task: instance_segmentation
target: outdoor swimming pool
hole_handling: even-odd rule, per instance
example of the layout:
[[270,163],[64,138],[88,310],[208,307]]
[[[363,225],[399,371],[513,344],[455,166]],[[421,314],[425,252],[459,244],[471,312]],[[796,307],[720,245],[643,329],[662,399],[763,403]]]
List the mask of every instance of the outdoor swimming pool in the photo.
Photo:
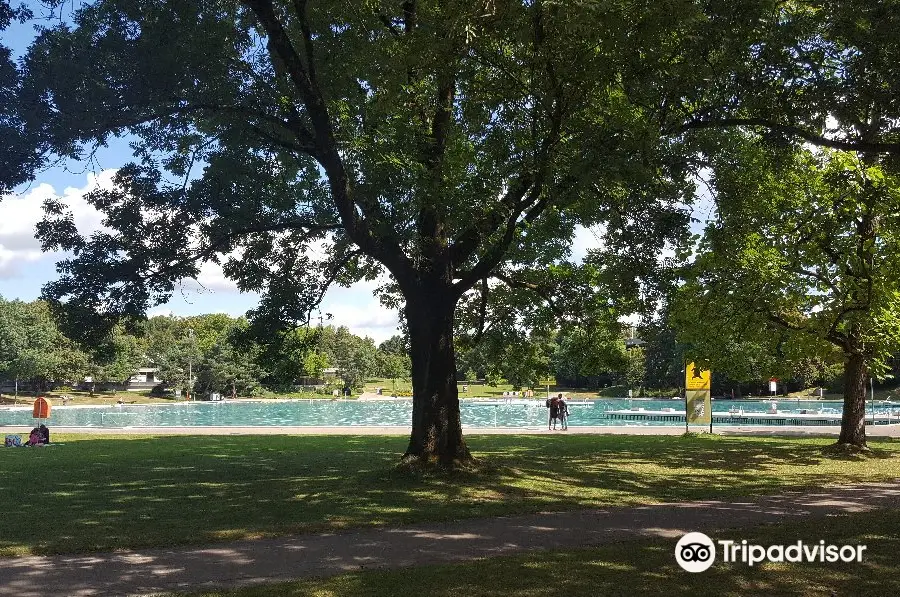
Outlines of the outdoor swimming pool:
[[[408,426],[411,420],[412,400],[368,401],[290,400],[286,401],[268,401],[202,402],[144,405],[54,407],[47,425],[100,428],[204,426]],[[548,413],[541,400],[527,404],[468,400],[461,403],[462,426],[476,428],[505,427],[521,428],[546,426]],[[646,411],[683,410],[685,404],[679,400],[650,400],[604,399],[570,405],[570,426],[641,425],[683,425],[684,421],[648,420],[617,420],[606,417],[607,411],[642,408]],[[781,401],[777,404],[780,412],[810,409],[833,414],[841,413],[841,402]],[[33,426],[32,411],[29,407],[7,407],[0,409],[0,426]],[[714,414],[727,414],[730,409],[743,409],[744,414],[765,413],[770,403],[722,400],[713,402]],[[875,412],[879,414],[900,410],[900,403],[876,405]]]

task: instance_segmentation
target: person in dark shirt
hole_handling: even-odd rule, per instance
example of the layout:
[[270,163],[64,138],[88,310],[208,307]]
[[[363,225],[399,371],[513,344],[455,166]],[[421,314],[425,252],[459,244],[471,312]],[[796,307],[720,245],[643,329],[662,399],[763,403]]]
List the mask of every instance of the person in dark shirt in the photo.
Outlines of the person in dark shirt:
[[559,394],[558,399],[558,416],[563,430],[567,430],[568,426],[568,418],[569,412],[567,404],[562,394]]
[[48,428],[43,424],[41,424],[38,429],[40,437],[40,443],[45,444],[50,444],[50,433]]
[[553,429],[556,429],[557,420],[559,416],[559,400],[556,396],[552,398],[547,400],[546,405],[549,409],[548,430],[552,429],[551,428],[551,423]]

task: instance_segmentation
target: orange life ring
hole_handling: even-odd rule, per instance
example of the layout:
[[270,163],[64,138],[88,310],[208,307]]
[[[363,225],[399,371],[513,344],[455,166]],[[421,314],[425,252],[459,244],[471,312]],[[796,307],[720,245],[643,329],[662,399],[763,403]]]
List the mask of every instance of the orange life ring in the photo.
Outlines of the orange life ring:
[[50,401],[43,397],[40,397],[35,400],[33,407],[33,418],[42,419],[46,419],[50,417],[51,407]]

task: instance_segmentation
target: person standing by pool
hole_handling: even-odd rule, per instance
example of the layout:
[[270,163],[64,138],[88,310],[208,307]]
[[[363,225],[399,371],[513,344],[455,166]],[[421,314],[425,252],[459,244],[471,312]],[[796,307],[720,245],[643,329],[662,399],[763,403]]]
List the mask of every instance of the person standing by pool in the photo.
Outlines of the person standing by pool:
[[558,394],[558,415],[561,425],[562,430],[567,430],[568,426],[567,422],[569,413],[567,404],[562,393]]
[[559,416],[559,397],[548,398],[545,404],[549,408],[548,429],[549,431],[551,428],[551,423],[554,431],[556,428],[557,420]]

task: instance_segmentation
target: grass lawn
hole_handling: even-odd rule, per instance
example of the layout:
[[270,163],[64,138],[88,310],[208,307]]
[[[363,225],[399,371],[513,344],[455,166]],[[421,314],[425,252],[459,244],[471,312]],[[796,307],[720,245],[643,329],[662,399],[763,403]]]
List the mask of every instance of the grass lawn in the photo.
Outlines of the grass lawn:
[[[461,381],[457,381],[459,398],[494,398],[503,397],[504,392],[513,391],[513,386],[509,384],[500,384],[496,386],[491,386],[484,384],[474,384]],[[383,389],[384,395],[391,395],[395,388],[400,395],[411,395],[413,389],[409,380],[396,380],[376,378],[366,380],[364,387],[365,392],[375,393],[379,387]],[[550,385],[550,393],[554,395],[559,392],[563,392],[571,399],[597,399],[601,396],[596,390],[559,387],[555,385]],[[534,399],[547,398],[547,386],[534,386]],[[614,390],[610,390],[609,396],[627,396],[627,388],[618,385]]]
[[[806,400],[819,400],[818,388],[809,388],[796,392],[792,392],[785,396],[776,397],[776,399],[780,398],[793,400],[797,399]],[[876,401],[884,401],[882,400],[895,401],[900,400],[900,387],[895,388],[881,389],[876,390],[874,397]],[[842,393],[826,392],[821,399],[825,401],[842,401],[844,397]],[[765,395],[759,398],[767,398]]]
[[275,436],[119,437],[53,434],[58,445],[45,448],[4,449],[0,458],[0,492],[7,497],[0,523],[0,555],[64,553],[132,547],[177,545],[374,525],[388,525],[540,511],[549,508],[582,508],[774,493],[787,489],[898,478],[900,441],[870,442],[877,455],[860,458],[826,456],[820,449],[834,440],[700,436],[683,437],[575,435],[535,436],[468,436],[470,447],[486,464],[480,472],[440,476],[413,476],[393,470],[407,440],[400,436]]
[[[43,395],[49,398],[54,406],[63,406],[62,396],[66,395],[72,398],[70,405],[115,405],[119,399],[127,403],[142,404],[162,403],[167,404],[185,401],[184,397],[164,396],[151,396],[149,391],[133,392],[95,392],[92,397],[88,392],[71,390],[49,392]],[[503,397],[503,393],[512,391],[512,386],[508,384],[494,387],[485,385],[468,385],[458,382],[459,398],[494,398]],[[618,386],[608,389],[602,396],[593,390],[551,386],[551,395],[563,391],[569,399],[579,399],[594,400],[604,396],[622,397],[627,395],[627,389]],[[308,390],[276,393],[267,391],[259,393],[251,399],[331,399],[330,392],[319,392]],[[375,393],[378,387],[383,388],[384,396],[390,396],[395,386],[391,379],[368,379],[362,392]],[[35,397],[29,393],[21,392],[17,399],[10,393],[0,395],[0,404],[26,406],[33,404]],[[407,380],[396,380],[396,390],[400,396],[410,397],[412,393],[411,383]],[[535,399],[547,398],[546,387],[534,389]],[[348,399],[357,399],[361,394],[356,390]],[[664,396],[672,396],[672,392],[666,392]]]
[[[54,406],[59,406],[63,404],[62,396],[66,395],[72,398],[70,405],[115,405],[118,399],[130,403],[144,404],[155,403],[175,403],[174,397],[168,397],[150,396],[149,391],[131,392],[124,391],[116,392],[95,392],[92,397],[89,392],[69,390],[70,391],[57,391],[40,394],[49,398]],[[29,393],[21,392],[16,399],[11,393],[5,393],[0,399],[0,403],[11,405],[15,404],[26,406],[33,404],[35,397]]]
[[391,597],[397,595],[432,595],[436,597],[494,597],[498,596],[529,597],[571,596],[576,597],[652,595],[690,595],[698,597],[743,597],[747,595],[829,597],[833,596],[878,597],[900,594],[900,577],[897,573],[897,555],[900,551],[900,511],[887,510],[868,513],[829,517],[824,523],[821,519],[719,533],[713,539],[747,540],[760,545],[791,544],[801,540],[811,544],[823,539],[829,544],[867,545],[862,563],[818,563],[767,564],[750,567],[744,564],[724,564],[720,559],[706,572],[694,574],[683,571],[674,560],[674,540],[643,540],[573,551],[532,552],[524,555],[492,558],[461,564],[426,566],[395,570],[358,572],[329,578],[268,585],[231,591],[191,593],[199,597],[262,597],[272,595],[288,597]]

